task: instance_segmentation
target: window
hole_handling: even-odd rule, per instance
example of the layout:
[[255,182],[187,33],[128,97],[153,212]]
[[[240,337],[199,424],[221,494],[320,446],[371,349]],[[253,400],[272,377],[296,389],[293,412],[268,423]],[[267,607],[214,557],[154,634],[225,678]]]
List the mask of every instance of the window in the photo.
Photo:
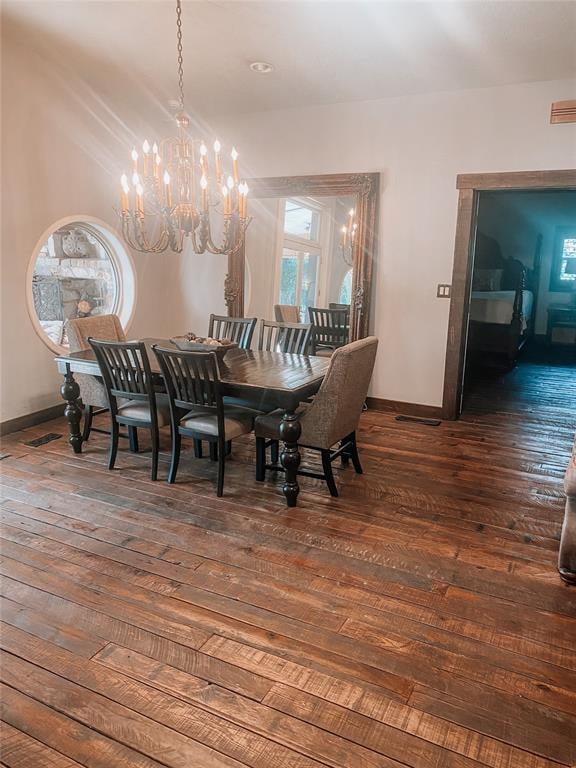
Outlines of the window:
[[352,268],[346,272],[346,273],[342,281],[338,302],[342,304],[351,304],[352,286]]
[[287,200],[285,204],[284,223],[284,233],[287,235],[293,235],[299,238],[315,241],[319,240],[320,218],[320,211],[304,204],[298,200]]
[[101,314],[118,313],[124,326],[128,322],[134,303],[134,277],[131,262],[124,248],[113,234],[99,224],[73,220],[61,223],[42,239],[34,254],[29,273],[29,311],[37,333],[47,345],[56,352],[60,352],[68,346],[66,334],[66,321],[73,318],[86,317]]
[[576,229],[566,228],[557,228],[556,233],[550,284],[550,291],[567,291],[576,290]]
[[318,273],[322,251],[320,239],[322,214],[321,208],[308,199],[286,199],[284,203],[281,220],[283,227],[278,288],[277,295],[278,303],[298,306],[301,319],[305,320],[307,316],[307,308],[315,305],[318,287]]

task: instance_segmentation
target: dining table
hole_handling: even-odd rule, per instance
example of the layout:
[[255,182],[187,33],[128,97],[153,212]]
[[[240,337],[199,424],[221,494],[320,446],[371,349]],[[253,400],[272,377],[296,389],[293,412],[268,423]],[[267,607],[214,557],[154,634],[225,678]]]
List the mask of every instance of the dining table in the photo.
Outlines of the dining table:
[[[273,351],[255,351],[247,349],[232,349],[218,362],[222,393],[226,396],[265,403],[268,410],[282,409],[283,415],[280,425],[280,437],[283,444],[280,459],[284,472],[283,492],[289,507],[296,506],[299,492],[298,471],[301,459],[298,442],[301,434],[299,404],[314,395],[320,387],[329,366],[329,359],[311,355],[290,354]],[[60,392],[65,404],[64,414],[69,428],[69,442],[75,454],[81,454],[83,439],[80,427],[82,413],[79,385],[74,377],[75,373],[100,376],[101,372],[93,351],[89,350],[58,355],[55,359],[59,371],[65,377]],[[152,373],[161,381],[162,376],[159,365],[151,348],[154,344],[167,348],[177,348],[169,339],[146,338],[142,340],[147,348]]]

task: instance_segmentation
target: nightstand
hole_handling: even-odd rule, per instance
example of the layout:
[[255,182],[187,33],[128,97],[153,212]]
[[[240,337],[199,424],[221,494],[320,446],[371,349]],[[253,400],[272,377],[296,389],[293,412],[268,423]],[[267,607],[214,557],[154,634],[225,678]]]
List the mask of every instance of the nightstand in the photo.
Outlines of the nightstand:
[[547,338],[548,344],[552,344],[552,334],[554,328],[571,328],[576,329],[576,306],[573,302],[569,304],[563,304],[549,305],[548,309]]

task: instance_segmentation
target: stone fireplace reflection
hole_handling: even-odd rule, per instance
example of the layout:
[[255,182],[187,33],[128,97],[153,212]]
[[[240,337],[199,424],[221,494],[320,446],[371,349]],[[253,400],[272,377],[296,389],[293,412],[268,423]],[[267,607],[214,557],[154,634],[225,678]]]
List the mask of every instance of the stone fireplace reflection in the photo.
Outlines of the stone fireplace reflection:
[[104,244],[91,232],[80,226],[72,226],[57,230],[49,238],[37,257],[33,277],[32,286],[34,305],[39,322],[47,335],[55,344],[67,346],[65,322],[69,319],[112,312],[116,301],[117,279],[111,258]]

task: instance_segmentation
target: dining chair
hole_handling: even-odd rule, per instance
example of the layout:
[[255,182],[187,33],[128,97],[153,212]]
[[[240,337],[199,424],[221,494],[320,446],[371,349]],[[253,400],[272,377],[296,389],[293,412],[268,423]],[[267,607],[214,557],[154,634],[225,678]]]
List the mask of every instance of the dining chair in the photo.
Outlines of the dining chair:
[[262,319],[260,325],[258,345],[258,350],[263,351],[275,351],[292,354],[307,354],[311,330],[311,325],[307,324],[280,322],[270,321]]
[[252,338],[257,321],[257,318],[236,318],[211,314],[209,321],[209,325],[208,336],[216,339],[223,339],[225,338],[237,343],[239,348],[244,349],[250,349]]
[[112,342],[88,338],[100,368],[107,393],[111,419],[111,439],[108,469],[114,469],[118,446],[119,425],[137,428],[146,428],[151,432],[152,456],[151,479],[157,480],[159,448],[159,428],[168,424],[170,419],[168,403],[157,402],[165,397],[156,393],[146,348],[143,342]]
[[[273,351],[288,354],[306,355],[308,351],[311,327],[309,324],[289,323],[282,323],[261,319],[258,344],[258,351]],[[275,406],[264,394],[257,398],[243,397],[224,397],[224,405],[237,405],[249,409],[254,412],[254,416],[267,413],[274,410]],[[272,445],[272,458],[274,462],[278,460],[277,446]]]
[[349,304],[339,303],[330,302],[329,305],[329,309],[334,310],[350,310],[350,306]]
[[[332,469],[332,462],[339,456],[345,465],[351,458],[356,473],[361,474],[362,470],[357,447],[356,432],[373,371],[378,343],[377,337],[368,337],[336,349],[331,358],[329,368],[317,394],[311,403],[299,405],[301,432],[299,446],[320,451],[323,470],[323,474],[300,468],[297,474],[325,480],[332,496],[339,496]],[[266,469],[284,471],[277,463],[266,464],[266,451],[268,443],[278,446],[283,411],[279,409],[269,414],[258,416],[255,421],[256,449],[256,480],[264,481]],[[339,448],[332,450],[338,442]]]
[[[68,339],[70,353],[85,351],[90,349],[89,337],[111,341],[126,342],[126,337],[118,316],[114,314],[107,314],[80,318],[69,319],[66,324],[66,331]],[[82,400],[84,412],[83,441],[88,441],[91,430],[107,434],[109,432],[92,427],[93,416],[108,410],[108,401],[105,387],[102,378],[88,374],[76,373],[74,377],[80,388],[80,396]],[[134,434],[131,434],[131,445],[134,441]]]
[[312,354],[319,356],[330,357],[336,349],[348,343],[349,331],[350,309],[333,309],[310,307],[308,309],[310,321],[312,328],[311,336],[312,340]]
[[299,307],[295,305],[286,305],[276,304],[274,307],[274,314],[276,322],[299,323],[300,319]]
[[226,444],[235,438],[252,431],[255,413],[239,406],[225,406],[223,400],[217,358],[214,352],[186,352],[163,348],[153,345],[153,349],[160,365],[169,399],[172,451],[168,482],[175,483],[181,451],[181,435],[189,436],[196,440],[205,440],[217,446],[218,467],[217,486],[217,496],[223,496],[226,450]]

